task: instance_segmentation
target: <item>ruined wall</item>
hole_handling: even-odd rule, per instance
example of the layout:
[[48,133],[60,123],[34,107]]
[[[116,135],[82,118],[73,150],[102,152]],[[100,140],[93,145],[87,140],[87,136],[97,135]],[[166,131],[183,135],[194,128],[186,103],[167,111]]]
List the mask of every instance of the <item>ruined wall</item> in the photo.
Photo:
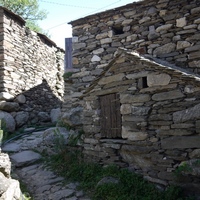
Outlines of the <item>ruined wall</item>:
[[0,65],[0,76],[1,74],[0,89],[1,95],[0,110],[12,113],[13,118],[14,117],[18,116],[19,126],[29,121],[29,123],[37,123],[40,119],[38,113],[42,112],[44,116],[49,114],[52,108],[62,107],[61,106],[63,95],[63,79],[62,77],[64,68],[63,63],[64,55],[64,51],[60,49],[49,39],[45,36],[32,31],[25,27],[25,23],[23,19],[11,12],[3,8],[0,8],[0,34],[1,38],[0,43],[0,56],[1,60]]

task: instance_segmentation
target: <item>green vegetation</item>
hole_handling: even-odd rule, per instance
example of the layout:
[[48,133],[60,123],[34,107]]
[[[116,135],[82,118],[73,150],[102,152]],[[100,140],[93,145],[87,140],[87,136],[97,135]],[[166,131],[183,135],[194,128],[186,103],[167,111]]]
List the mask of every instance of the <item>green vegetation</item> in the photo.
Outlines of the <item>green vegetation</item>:
[[25,200],[32,200],[32,199],[28,191],[26,184],[24,184],[24,183],[20,181],[20,188],[22,192],[23,198]]
[[0,5],[10,10],[16,14],[20,16],[25,20],[26,20],[26,26],[30,28],[31,30],[45,34],[48,34],[43,31],[43,30],[37,23],[38,20],[44,20],[47,16],[47,12],[44,10],[39,10],[39,5],[38,0],[0,0]]
[[185,162],[184,162],[179,166],[178,166],[174,172],[174,173],[177,178],[179,178],[183,175],[182,174],[186,172],[187,173],[188,172],[192,172],[193,168],[192,170],[191,166],[189,166],[189,164]]
[[[154,185],[145,180],[140,176],[131,172],[127,169],[121,169],[118,167],[113,165],[105,167],[103,167],[97,164],[84,162],[82,153],[75,148],[70,146],[62,146],[60,151],[56,151],[60,153],[49,156],[44,155],[45,159],[46,165],[63,177],[68,181],[74,181],[80,183],[80,189],[82,189],[94,200],[133,200],[150,200],[154,199],[159,200],[188,200],[193,198],[183,197],[180,188],[173,186],[169,187],[166,191],[162,192],[157,189]],[[98,184],[104,177],[111,177],[117,180],[117,183],[113,182]]]
[[6,123],[4,119],[1,119],[0,122],[0,144],[11,138],[12,136],[11,137],[12,134],[8,132],[7,128],[6,127]]
[[66,72],[65,74],[64,72],[63,78],[66,79],[67,79],[73,75],[73,72]]

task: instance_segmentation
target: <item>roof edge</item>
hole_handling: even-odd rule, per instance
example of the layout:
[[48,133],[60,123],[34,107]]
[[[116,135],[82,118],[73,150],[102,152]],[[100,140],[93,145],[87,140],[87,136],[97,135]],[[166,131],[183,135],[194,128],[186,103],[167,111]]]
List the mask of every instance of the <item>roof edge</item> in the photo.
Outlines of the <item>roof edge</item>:
[[135,2],[127,4],[123,6],[121,6],[107,10],[100,12],[95,13],[90,15],[88,15],[84,17],[82,17],[78,19],[73,20],[69,22],[67,23],[71,25],[72,25],[78,22],[84,21],[94,17],[95,15],[96,17],[109,12],[120,10],[124,8],[129,7],[132,5],[141,5],[146,1],[144,0],[140,0],[137,2]]

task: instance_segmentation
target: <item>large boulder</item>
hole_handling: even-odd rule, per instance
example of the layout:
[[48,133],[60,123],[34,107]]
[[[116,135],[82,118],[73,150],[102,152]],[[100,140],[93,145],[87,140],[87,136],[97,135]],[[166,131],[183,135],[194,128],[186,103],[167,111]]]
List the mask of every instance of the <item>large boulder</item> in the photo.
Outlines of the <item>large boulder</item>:
[[15,130],[16,124],[14,119],[11,114],[8,113],[3,111],[0,111],[0,119],[4,121],[5,123],[5,124],[7,131],[12,132],[16,131]]
[[64,143],[67,144],[68,136],[69,138],[69,131],[65,130],[67,129],[63,127],[52,127],[54,128],[50,128],[44,131],[43,136],[43,141],[46,146],[51,146],[55,145],[57,139],[62,138]]
[[62,121],[66,124],[70,125],[71,126],[77,126],[82,124],[82,116],[83,108],[81,107],[75,107],[77,108],[73,108],[68,112],[64,113],[64,115],[62,117]]
[[15,102],[11,102],[1,101],[0,104],[0,110],[7,111],[8,112],[12,112],[20,110],[19,109],[19,104]]
[[21,95],[18,95],[15,99],[16,102],[20,104],[24,104],[26,102],[26,98],[23,94],[19,94]]
[[28,112],[20,111],[22,112],[18,112],[15,117],[15,119],[17,127],[21,127],[22,125],[26,124],[27,120],[28,122],[29,117],[29,113]]
[[50,128],[44,131],[43,134],[42,142],[39,144],[38,145],[38,150],[42,152],[43,151],[45,150],[48,153],[52,153],[58,151],[65,146],[68,142],[69,135],[69,131],[65,130],[67,129],[63,127],[52,127],[54,128]]
[[46,112],[39,112],[38,114],[38,118],[40,122],[49,122],[50,120],[50,115]]
[[50,113],[51,121],[53,123],[57,122],[61,116],[61,109],[59,108],[55,109],[52,109]]

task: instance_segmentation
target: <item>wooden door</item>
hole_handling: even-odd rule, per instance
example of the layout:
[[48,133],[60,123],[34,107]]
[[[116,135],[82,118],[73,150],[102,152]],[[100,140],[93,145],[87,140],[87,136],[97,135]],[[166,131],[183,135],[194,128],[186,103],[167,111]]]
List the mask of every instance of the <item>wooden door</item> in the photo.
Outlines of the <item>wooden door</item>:
[[101,117],[100,115],[101,133],[102,138],[121,138],[121,119],[120,106],[120,102],[119,95],[117,94],[108,94],[110,95],[100,96]]

